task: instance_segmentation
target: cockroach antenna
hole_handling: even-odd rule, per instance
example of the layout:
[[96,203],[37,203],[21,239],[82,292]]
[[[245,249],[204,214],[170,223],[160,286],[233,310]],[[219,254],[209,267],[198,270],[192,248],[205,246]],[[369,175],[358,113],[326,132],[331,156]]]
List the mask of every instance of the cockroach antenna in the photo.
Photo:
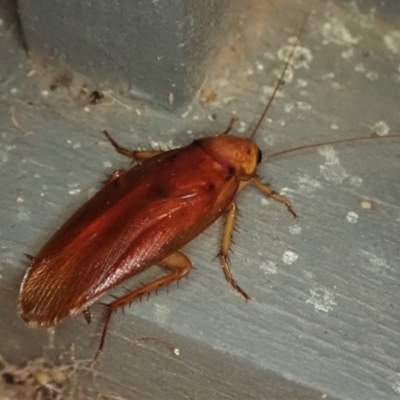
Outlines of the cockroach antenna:
[[301,26],[298,32],[295,42],[292,47],[291,51],[276,85],[272,94],[257,123],[249,137],[249,138],[253,140],[260,127],[273,101],[277,92],[284,82],[284,77],[288,67],[293,57],[295,51],[299,43],[300,38],[304,30],[310,14],[307,14],[304,18]]
[[[274,99],[278,90],[284,83],[284,76],[293,57],[296,49],[299,44],[300,38],[302,36],[310,14],[307,14],[304,18],[293,45],[290,53],[271,96],[249,138],[254,139]],[[303,145],[273,153],[262,158],[261,162],[268,161],[279,156],[285,155],[293,152],[330,145],[334,145],[351,142],[368,140],[381,139],[399,138],[400,134],[391,134],[393,135],[379,136],[365,136],[347,139],[342,139]],[[229,130],[232,123],[228,129]]]
[[273,153],[267,156],[262,158],[261,162],[269,161],[270,159],[274,158],[294,152],[303,150],[308,149],[331,145],[334,145],[351,142],[369,140],[387,139],[396,138],[400,138],[400,134],[391,134],[393,135],[379,136],[366,136],[347,139],[342,139],[330,141],[316,143],[303,145],[288,149],[287,149]]

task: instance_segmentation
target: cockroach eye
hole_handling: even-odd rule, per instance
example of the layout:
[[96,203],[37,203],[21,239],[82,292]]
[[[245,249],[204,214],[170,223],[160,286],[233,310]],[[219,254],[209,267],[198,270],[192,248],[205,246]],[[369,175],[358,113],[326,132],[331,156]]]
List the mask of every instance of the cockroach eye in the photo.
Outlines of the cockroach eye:
[[257,160],[257,164],[259,164],[261,162],[262,158],[262,154],[261,150],[258,150]]

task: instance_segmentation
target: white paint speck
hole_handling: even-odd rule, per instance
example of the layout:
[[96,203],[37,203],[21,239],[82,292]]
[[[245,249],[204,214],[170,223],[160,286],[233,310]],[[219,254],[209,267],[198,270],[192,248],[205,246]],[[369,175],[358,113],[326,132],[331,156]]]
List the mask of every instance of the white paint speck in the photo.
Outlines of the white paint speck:
[[112,167],[112,163],[109,161],[105,161],[104,160],[103,165],[105,168],[110,168]]
[[[307,47],[297,46],[294,52],[291,62],[291,66],[295,69],[304,68],[309,70],[309,65],[314,57],[311,52]],[[292,51],[293,47],[292,45],[285,45],[279,49],[277,55],[279,60],[286,62],[289,56]]]
[[89,106],[86,106],[82,109],[87,113],[91,112],[91,110]]
[[388,50],[392,51],[395,54],[400,54],[400,31],[398,30],[394,30],[385,35],[383,39],[386,46]]
[[298,101],[297,104],[298,109],[301,110],[309,110],[313,107],[312,106],[311,104],[306,102]]
[[349,183],[354,186],[356,187],[360,187],[362,185],[363,181],[364,180],[360,177],[356,176],[351,176],[349,179]]
[[363,268],[376,274],[385,274],[393,268],[391,266],[384,256],[377,255],[375,252],[362,250],[361,253],[362,256],[367,259],[367,261],[363,260],[362,265]]
[[383,121],[380,121],[376,123],[375,124],[373,127],[373,132],[377,134],[379,136],[384,136],[388,134],[390,129],[387,123]]
[[267,198],[263,197],[262,199],[261,197],[261,203],[263,206],[268,205],[269,205],[269,200]]
[[290,233],[294,235],[297,235],[301,233],[302,228],[300,226],[296,225],[291,225],[293,226],[289,226],[289,228],[288,228]]
[[370,71],[366,73],[367,80],[368,79],[372,81],[374,81],[378,79],[378,73],[374,71]]
[[168,97],[167,95],[168,103],[171,107],[172,106],[174,101],[174,93],[172,92],[168,92]]
[[180,354],[180,349],[178,348],[174,348],[174,354],[177,356],[181,355]]
[[350,211],[347,215],[346,217],[347,221],[354,224],[358,222],[358,216],[359,218],[358,214],[352,211]]
[[354,55],[354,50],[355,49],[351,48],[350,49],[342,51],[341,54],[342,58],[347,60],[353,57]]
[[396,381],[392,383],[392,388],[395,393],[400,394],[400,379],[396,380]]
[[77,143],[73,144],[73,148],[76,149],[77,149],[81,148],[81,144],[79,142],[75,142]]
[[286,196],[289,192],[293,192],[293,190],[287,187],[285,187],[280,190],[280,195]]
[[[270,97],[273,93],[275,89],[275,87],[267,85],[264,85],[262,89],[264,94]],[[275,94],[275,98],[280,98],[284,97],[284,95],[281,91],[277,90],[279,91]]]
[[19,197],[15,200],[19,203],[23,203],[24,201],[25,200],[21,197]]
[[183,113],[182,113],[181,117],[184,118],[185,118],[190,114],[192,110],[192,106],[189,106],[185,112]]
[[325,23],[322,28],[322,34],[324,38],[324,44],[333,43],[344,46],[346,45],[357,44],[361,40],[360,36],[355,37],[351,35],[351,34],[344,24],[340,19],[333,17],[330,21]]
[[340,184],[349,176],[345,170],[340,164],[337,156],[337,152],[335,150],[332,146],[324,146],[320,148],[319,147],[318,151],[321,155],[325,157],[326,160],[324,164],[320,166],[320,172],[328,181]]
[[[286,70],[283,77],[283,81],[287,84],[292,82],[294,78],[294,73],[293,68],[289,65]],[[280,78],[282,71],[281,69],[275,69],[273,72],[276,77],[279,78]]]
[[13,96],[14,95],[18,93],[18,88],[14,87],[12,88],[11,88],[10,92]]
[[322,289],[315,288],[310,290],[311,297],[305,302],[308,304],[313,304],[315,311],[322,311],[328,313],[331,309],[332,311],[334,306],[338,304],[335,302],[333,294],[326,290]]
[[361,27],[368,29],[372,29],[375,28],[376,14],[376,7],[370,7],[368,11],[361,9],[357,1],[350,1],[346,4],[346,8],[348,8],[352,16],[356,18]]
[[332,124],[331,127],[332,130],[338,130],[339,129],[338,125],[334,124]]
[[307,81],[303,79],[298,79],[297,82],[297,87],[299,88],[303,88],[308,86],[308,81]]
[[70,189],[68,193],[71,195],[75,195],[80,193],[81,191],[82,190],[78,187],[79,185],[79,183],[70,183],[72,184],[68,184],[68,188]]
[[0,163],[6,163],[8,159],[8,156],[6,152],[2,150],[0,150]]
[[159,142],[154,140],[151,140],[150,143],[151,148],[155,150],[161,149],[161,146]]
[[272,146],[274,143],[275,139],[273,134],[269,134],[267,135],[263,138],[263,141],[270,146]]
[[291,251],[287,251],[285,252],[284,253],[282,259],[284,263],[290,265],[297,261],[298,257],[299,257],[298,254],[295,253]]
[[50,349],[54,349],[55,347],[55,328],[53,327],[47,329],[48,337],[48,348]]
[[306,174],[304,175],[298,176],[296,183],[298,184],[298,188],[299,192],[306,194],[314,193],[316,190],[322,188],[322,187],[321,183],[317,180],[310,177],[310,176]]
[[246,122],[242,121],[239,122],[239,127],[237,128],[237,132],[242,133],[246,131],[247,127],[247,126]]
[[286,113],[290,113],[293,110],[294,106],[292,103],[286,103],[284,106],[284,110]]
[[262,64],[258,61],[255,62],[257,70],[260,71],[264,70],[264,65]]
[[266,262],[263,262],[259,267],[262,272],[267,275],[270,274],[276,274],[277,270],[277,267],[275,263],[270,261]]
[[369,256],[370,262],[376,266],[377,267],[386,269],[390,269],[390,267],[385,259],[377,256],[376,254],[370,253]]
[[49,96],[50,94],[50,92],[46,90],[42,90],[41,93],[42,97],[46,97],[45,98]]
[[358,64],[354,67],[354,69],[355,71],[361,73],[365,73],[366,71],[366,66],[365,68],[364,64],[360,63]]

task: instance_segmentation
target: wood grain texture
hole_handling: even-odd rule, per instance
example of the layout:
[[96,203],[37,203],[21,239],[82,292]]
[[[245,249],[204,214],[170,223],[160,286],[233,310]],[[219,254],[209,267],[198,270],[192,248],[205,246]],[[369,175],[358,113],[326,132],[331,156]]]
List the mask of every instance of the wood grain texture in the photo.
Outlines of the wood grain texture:
[[[216,257],[223,226],[218,222],[184,249],[196,268],[187,281],[151,297],[148,302],[138,303],[112,319],[107,346],[98,369],[102,385],[129,398],[201,399],[320,398],[325,392],[329,398],[365,400],[396,399],[400,390],[400,328],[398,283],[400,279],[399,232],[400,228],[399,141],[353,144],[295,154],[261,167],[261,175],[290,200],[300,219],[296,224],[281,205],[265,201],[255,189],[243,192],[237,200],[241,215],[231,258],[234,277],[253,299],[247,303],[226,283]],[[315,10],[302,41],[302,67],[294,70],[272,108],[258,141],[264,154],[305,143],[371,134],[375,131],[399,133],[400,57],[394,46],[400,13],[396,1],[383,5],[370,1],[350,6],[344,2],[299,2],[290,8],[288,1],[258,6],[255,1],[243,17],[243,25],[229,50],[218,59],[209,79],[218,97],[204,109],[195,104],[182,118],[159,114],[140,104],[129,102],[130,110],[117,104],[98,105],[85,112],[65,92],[57,91],[43,98],[40,81],[25,77],[27,70],[10,68],[1,56],[2,98],[0,105],[1,215],[1,281],[0,336],[4,339],[0,351],[16,362],[41,354],[40,345],[49,344],[46,332],[29,330],[16,318],[15,305],[19,284],[26,267],[21,253],[35,253],[55,230],[104,180],[102,175],[128,164],[98,134],[102,128],[116,133],[123,144],[175,146],[189,143],[194,138],[224,130],[233,112],[241,119],[236,129],[243,134],[250,130],[282,65],[276,56],[297,29],[306,10]],[[74,342],[79,357],[93,357],[100,331],[101,308],[97,308],[91,328],[78,318],[57,328],[55,345],[62,347]],[[136,342],[142,336],[157,337],[182,350],[177,358],[161,345]],[[11,42],[0,41],[2,55],[13,47]],[[14,124],[9,112],[11,105],[14,116],[28,136]],[[136,279],[129,287],[140,284]]]

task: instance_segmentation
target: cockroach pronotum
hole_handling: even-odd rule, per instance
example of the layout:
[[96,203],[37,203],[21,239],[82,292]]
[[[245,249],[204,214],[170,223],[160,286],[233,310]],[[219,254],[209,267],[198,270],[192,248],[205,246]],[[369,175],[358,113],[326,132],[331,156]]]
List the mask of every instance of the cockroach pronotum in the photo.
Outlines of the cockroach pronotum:
[[[118,308],[188,275],[192,268],[191,260],[180,250],[227,211],[227,217],[219,257],[226,280],[247,300],[251,299],[233,278],[227,256],[237,213],[236,195],[251,184],[267,196],[283,204],[293,217],[297,218],[289,201],[262,182],[257,174],[258,163],[291,152],[320,146],[375,138],[367,137],[347,139],[301,146],[273,154],[263,159],[260,149],[253,140],[280,86],[296,47],[297,40],[292,49],[272,95],[250,136],[246,138],[230,135],[233,120],[224,133],[196,140],[187,146],[167,151],[132,151],[118,145],[105,130],[105,135],[117,151],[140,162],[128,170],[117,170],[110,176],[101,190],[89,200],[56,232],[35,257],[29,256],[31,264],[22,282],[18,303],[18,313],[21,319],[32,327],[52,327],[81,312],[89,324],[91,317],[89,306],[109,290],[129,278],[142,272],[155,264],[167,267],[170,273],[124,295],[108,304],[99,348],[96,354],[96,360],[102,351],[111,315]],[[305,27],[306,16],[298,35],[298,39]],[[384,138],[400,137],[400,135],[389,135]]]

